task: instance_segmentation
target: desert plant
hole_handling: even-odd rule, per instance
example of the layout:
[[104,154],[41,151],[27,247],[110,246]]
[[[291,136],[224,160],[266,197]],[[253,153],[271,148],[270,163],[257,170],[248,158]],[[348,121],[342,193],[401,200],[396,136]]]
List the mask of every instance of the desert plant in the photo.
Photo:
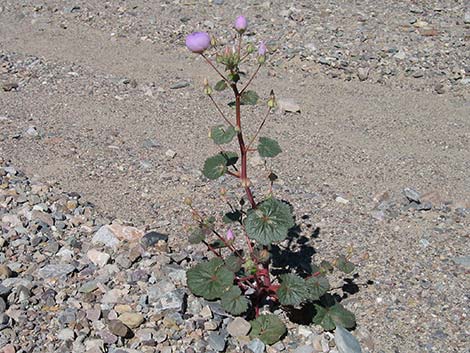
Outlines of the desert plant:
[[[277,177],[272,171],[268,177],[269,190],[265,199],[256,202],[248,175],[247,160],[250,153],[258,153],[261,158],[274,158],[282,151],[277,141],[270,137],[259,136],[268,118],[276,107],[276,98],[272,90],[267,100],[266,113],[252,136],[248,138],[242,125],[242,105],[258,105],[260,99],[256,92],[248,89],[267,58],[268,52],[265,42],[260,42],[257,48],[251,43],[243,44],[247,23],[246,17],[240,16],[235,21],[236,34],[233,46],[228,46],[215,54],[215,63],[206,52],[211,46],[216,47],[214,39],[204,32],[196,32],[187,36],[186,45],[189,50],[201,56],[215,71],[220,79],[213,87],[205,79],[204,90],[225,123],[211,127],[209,136],[221,151],[204,162],[203,175],[212,181],[225,175],[238,179],[246,197],[235,207],[227,200],[227,190],[222,190],[222,196],[231,208],[219,218],[201,214],[192,204],[191,200],[187,198],[186,203],[191,209],[196,226],[191,229],[190,243],[203,243],[213,256],[187,270],[187,283],[193,294],[209,300],[219,300],[226,311],[235,315],[243,314],[252,319],[251,337],[258,337],[268,344],[274,343],[284,335],[286,328],[282,320],[274,314],[262,314],[264,306],[287,308],[297,307],[308,302],[314,305],[315,313],[312,323],[321,325],[327,330],[333,330],[337,324],[347,328],[355,326],[355,317],[329,294],[330,286],[326,275],[336,267],[347,273],[353,272],[354,266],[342,255],[331,264],[324,261],[318,266],[311,264],[309,273],[296,273],[287,269],[277,277],[272,270],[274,245],[285,240],[295,225],[292,207],[286,202],[276,198],[272,187]],[[215,91],[222,91],[227,89],[232,91],[234,100],[228,104],[234,111],[235,118],[231,120],[214,98]],[[246,77],[239,65],[249,62],[254,55],[256,59],[256,67],[250,77]],[[230,145],[235,138],[238,145],[238,153],[221,146]],[[219,64],[224,70],[217,69]]]

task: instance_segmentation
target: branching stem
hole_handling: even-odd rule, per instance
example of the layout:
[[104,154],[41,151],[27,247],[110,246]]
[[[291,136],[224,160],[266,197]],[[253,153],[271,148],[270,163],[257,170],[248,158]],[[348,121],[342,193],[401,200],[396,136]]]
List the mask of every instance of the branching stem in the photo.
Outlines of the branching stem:
[[213,98],[212,95],[209,95],[209,97],[215,106],[218,111],[226,122],[232,127],[234,127],[234,126],[228,119]]
[[240,95],[243,94],[243,93],[248,87],[251,83],[259,71],[260,67],[261,69],[261,64],[259,64],[256,70],[247,83],[244,87],[240,92]]

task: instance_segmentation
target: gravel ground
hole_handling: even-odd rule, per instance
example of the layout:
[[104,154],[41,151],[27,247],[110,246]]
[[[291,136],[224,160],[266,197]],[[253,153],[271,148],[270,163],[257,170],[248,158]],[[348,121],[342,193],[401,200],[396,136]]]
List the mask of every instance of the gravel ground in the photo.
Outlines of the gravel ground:
[[[256,158],[250,161],[252,180],[260,198],[266,190],[265,177],[271,168],[281,177],[275,186],[277,195],[290,201],[309,245],[315,249],[314,260],[330,259],[348,248],[357,267],[357,293],[345,293],[344,304],[357,315],[358,327],[354,332],[365,352],[469,352],[470,226],[470,54],[470,8],[462,1],[363,1],[358,4],[347,1],[281,3],[241,1],[234,5],[227,1],[200,2],[94,1],[4,1],[0,5],[0,211],[1,227],[0,346],[6,352],[168,352],[215,351],[222,339],[228,352],[240,351],[245,341],[226,333],[230,319],[211,304],[185,295],[183,270],[201,255],[201,249],[187,245],[185,227],[191,220],[181,200],[190,195],[201,209],[216,214],[221,205],[218,195],[221,182],[207,182],[199,171],[205,158],[216,151],[207,138],[207,128],[220,120],[201,92],[203,78],[217,79],[202,62],[184,48],[184,36],[195,29],[213,30],[221,37],[227,36],[235,13],[246,14],[252,21],[249,40],[268,39],[273,55],[253,87],[265,98],[272,87],[279,98],[296,101],[301,113],[274,113],[267,122],[268,135],[278,138],[284,152],[268,166]],[[292,324],[291,333],[279,346],[266,348],[268,352],[291,351],[331,340],[317,328]],[[97,240],[105,230],[120,240],[114,247]],[[253,108],[245,123],[260,120],[261,112]],[[410,199],[413,190],[419,194],[416,202]],[[162,299],[162,291],[171,293],[171,298]]]

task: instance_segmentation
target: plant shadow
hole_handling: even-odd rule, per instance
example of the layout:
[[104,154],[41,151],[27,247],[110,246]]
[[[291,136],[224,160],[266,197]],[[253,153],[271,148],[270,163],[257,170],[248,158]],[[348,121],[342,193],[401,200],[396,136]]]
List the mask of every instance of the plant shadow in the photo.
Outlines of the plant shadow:
[[[302,229],[298,224],[289,230],[288,236],[285,242],[281,245],[273,245],[270,250],[271,256],[271,273],[276,276],[287,273],[295,273],[304,278],[314,275],[319,271],[319,267],[314,264],[314,258],[316,251],[311,244],[313,239],[319,239],[321,234],[321,230],[318,226],[312,230],[309,229],[309,225],[306,226],[309,231],[309,236],[302,235]],[[310,325],[317,313],[315,305],[317,304],[323,307],[328,308],[356,294],[360,291],[360,287],[365,287],[374,284],[370,279],[364,283],[358,283],[359,274],[345,274],[345,278],[341,278],[342,283],[339,287],[331,288],[329,292],[320,297],[318,301],[304,303],[300,307],[282,306],[288,317],[291,322],[302,325]],[[301,218],[305,220],[309,218],[307,214]]]

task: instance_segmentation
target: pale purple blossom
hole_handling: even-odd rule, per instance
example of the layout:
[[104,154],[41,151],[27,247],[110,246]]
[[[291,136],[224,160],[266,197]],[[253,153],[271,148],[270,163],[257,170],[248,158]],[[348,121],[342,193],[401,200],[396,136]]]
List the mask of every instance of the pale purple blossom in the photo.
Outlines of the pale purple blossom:
[[193,32],[186,37],[186,45],[188,49],[194,53],[198,53],[200,54],[204,52],[209,47],[211,43],[211,39],[208,33],[204,32]]
[[267,49],[266,45],[264,41],[262,41],[259,43],[258,50],[258,54],[259,56],[263,56],[266,55]]
[[235,23],[235,29],[240,33],[242,33],[246,31],[247,25],[247,20],[244,16],[240,16],[236,18]]
[[234,234],[232,230],[230,229],[229,228],[226,235],[226,239],[229,241],[232,241],[234,238]]

